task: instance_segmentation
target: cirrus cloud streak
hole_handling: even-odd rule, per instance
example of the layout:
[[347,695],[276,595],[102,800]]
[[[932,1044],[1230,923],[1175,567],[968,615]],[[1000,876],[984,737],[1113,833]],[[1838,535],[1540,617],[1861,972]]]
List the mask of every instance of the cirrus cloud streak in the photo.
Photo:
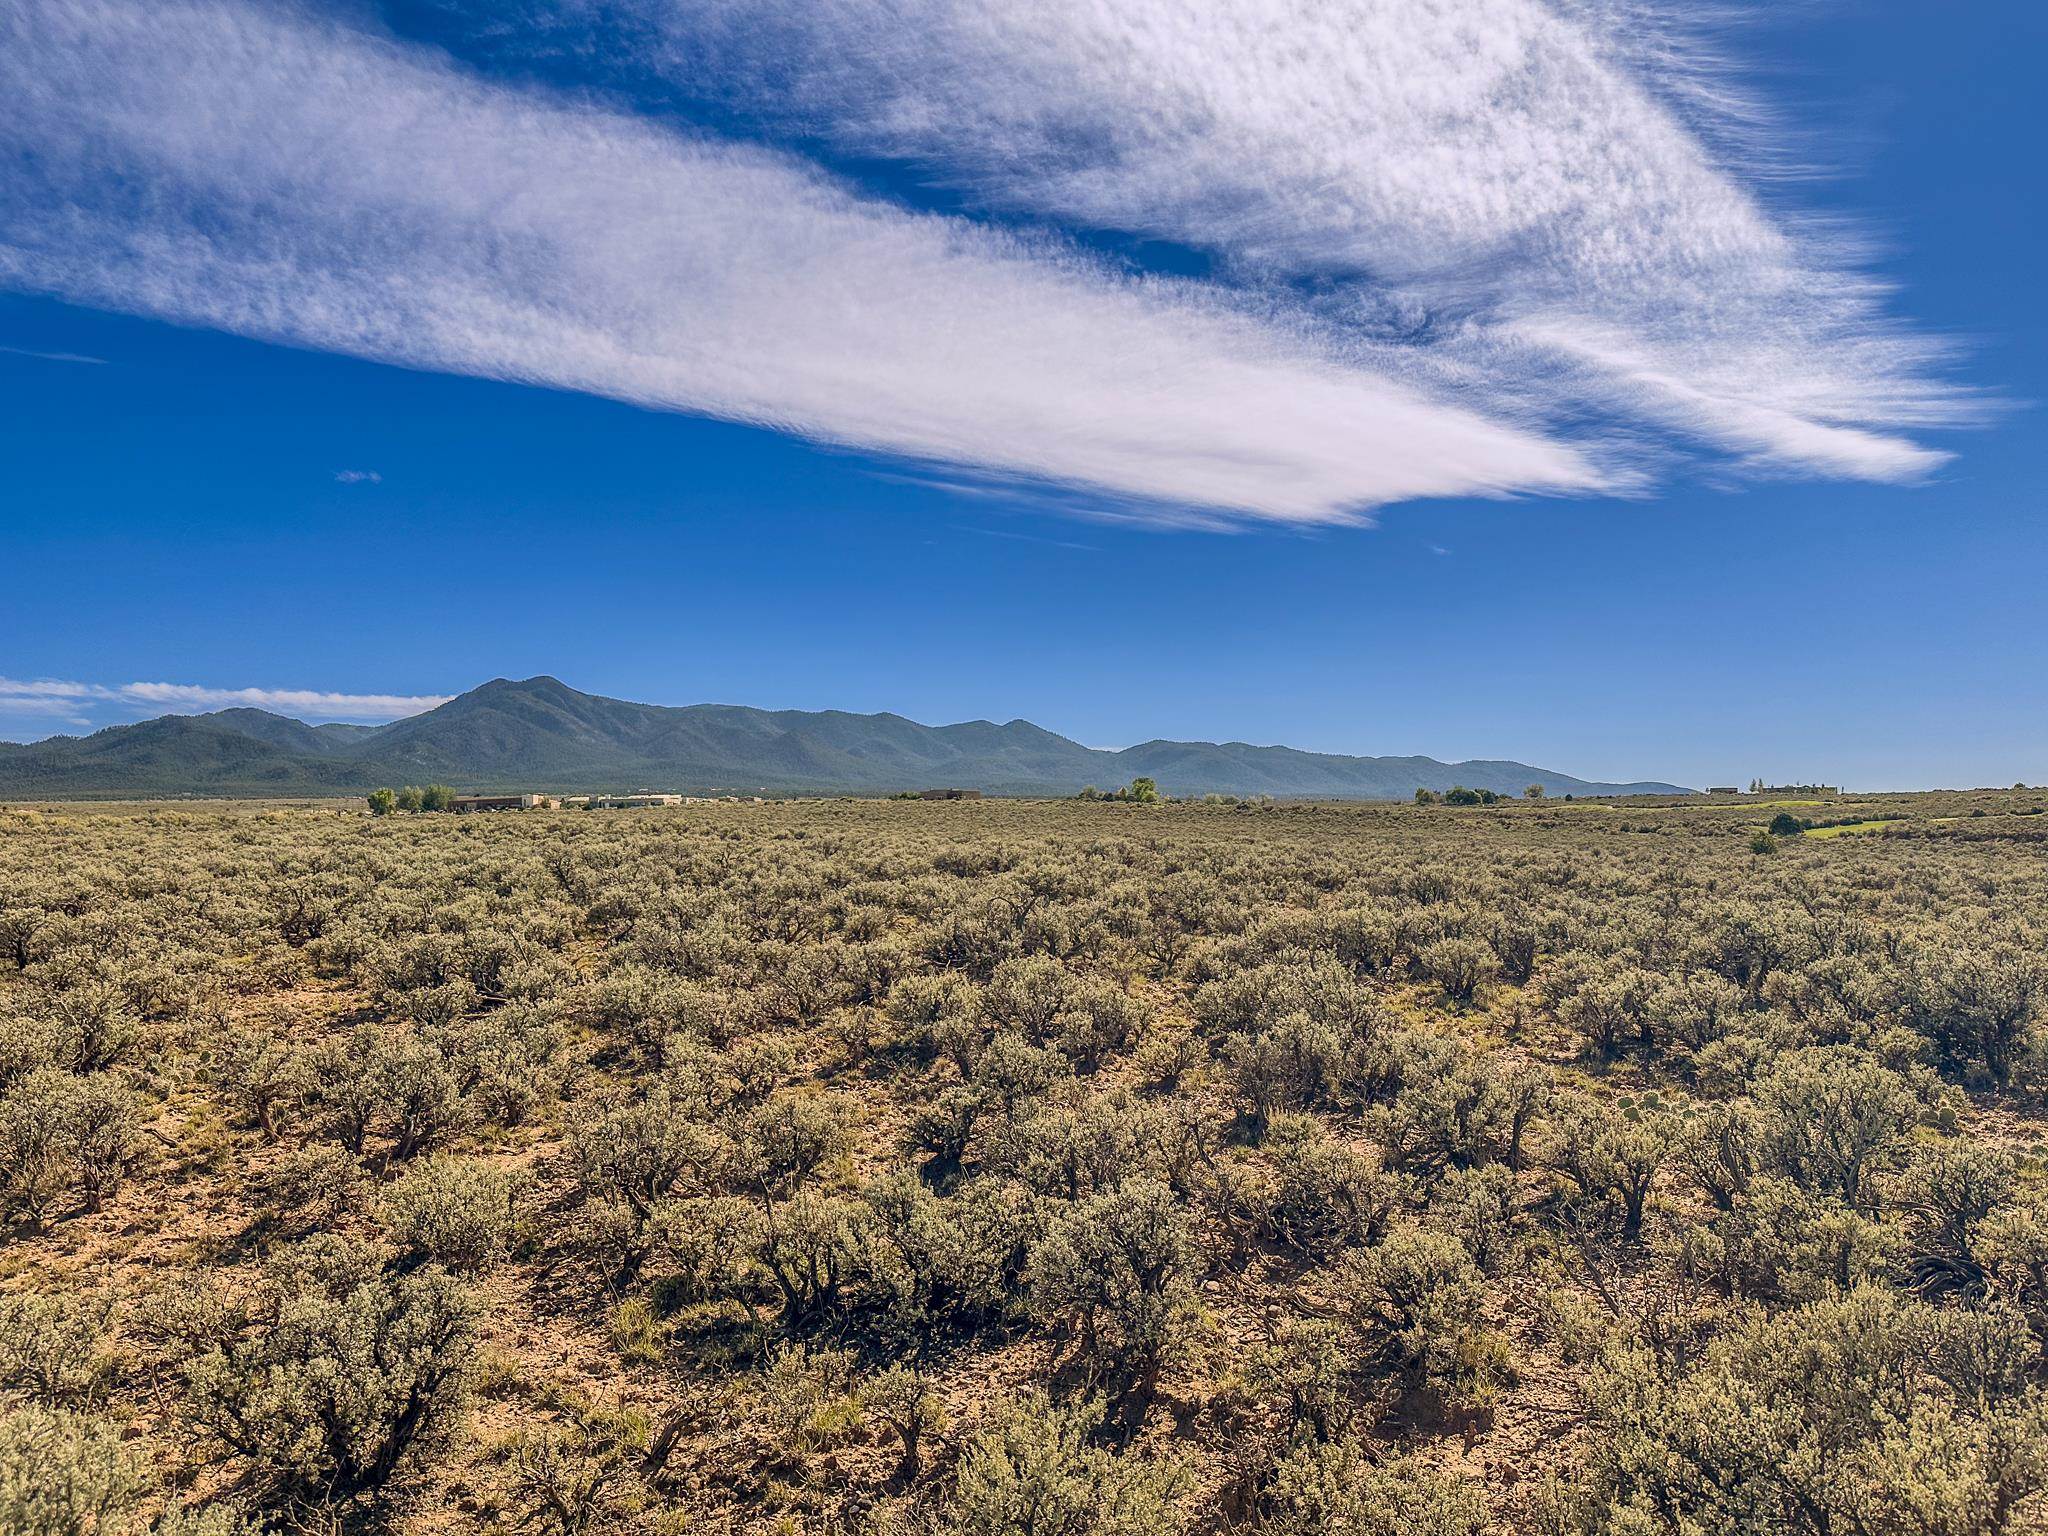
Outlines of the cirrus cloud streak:
[[663,77],[775,130],[824,137],[849,154],[895,158],[986,209],[1185,243],[1219,255],[1245,286],[1314,283],[1318,308],[1368,333],[1427,334],[1427,359],[1503,400],[1603,411],[1770,470],[1886,481],[1919,478],[1946,457],[1901,435],[1901,429],[1970,421],[1980,405],[1938,377],[1945,350],[1888,319],[1880,286],[1855,270],[1864,248],[1843,229],[1777,204],[1791,156],[1768,110],[1741,94],[1686,20],[1702,11],[1647,0],[896,0],[566,0],[548,9],[582,27],[600,54],[612,38],[639,37]]
[[431,53],[289,9],[215,0],[28,0],[0,24],[0,80],[14,152],[0,166],[0,284],[387,362],[560,387],[771,427],[826,443],[1103,492],[1131,503],[1302,523],[1345,521],[1378,504],[1414,497],[1620,490],[1635,480],[1613,456],[1544,431],[1529,412],[1461,386],[1403,348],[1229,287],[1130,275],[1064,244],[862,196],[786,152],[679,132],[632,114],[478,79]]

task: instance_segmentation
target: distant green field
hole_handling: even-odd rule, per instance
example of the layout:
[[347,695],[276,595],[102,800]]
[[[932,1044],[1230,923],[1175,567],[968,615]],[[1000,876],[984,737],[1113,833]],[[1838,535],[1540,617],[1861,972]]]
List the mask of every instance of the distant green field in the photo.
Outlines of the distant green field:
[[1845,834],[1857,834],[1877,831],[1905,824],[1900,818],[1869,820],[1834,826],[1814,828],[1803,834],[1810,839],[1823,839],[1836,837]]

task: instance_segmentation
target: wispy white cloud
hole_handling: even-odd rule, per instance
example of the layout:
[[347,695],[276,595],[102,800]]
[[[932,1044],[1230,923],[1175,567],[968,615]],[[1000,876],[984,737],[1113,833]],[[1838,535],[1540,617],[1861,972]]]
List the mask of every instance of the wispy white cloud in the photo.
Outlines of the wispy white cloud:
[[103,691],[90,684],[46,679],[25,681],[0,677],[0,697],[27,701],[40,700],[61,700],[72,701],[104,696]]
[[[292,0],[21,0],[0,27],[0,284],[392,362],[554,386],[743,421],[1009,483],[1052,486],[1079,515],[1215,526],[1236,518],[1339,523],[1388,501],[1427,496],[1634,491],[1683,444],[1755,470],[1910,482],[1943,461],[1909,432],[1971,418],[1972,401],[1940,381],[1941,349],[1892,322],[1853,237],[1793,204],[1784,136],[1681,22],[1697,9],[1643,0],[533,0],[533,47],[623,59],[773,139],[822,138],[859,157],[891,157],[958,198],[974,217],[922,214],[827,177],[798,155],[467,72],[445,56],[295,9]],[[1098,229],[1178,241],[1217,258],[1211,282],[1136,277],[1066,238]],[[482,0],[447,0],[476,12],[506,49],[522,32]]]
[[227,688],[157,682],[134,682],[120,685],[116,691],[124,699],[163,706],[174,711],[188,708],[205,710],[243,706],[308,715],[312,717],[363,720],[400,718],[422,713],[448,701],[449,696],[421,696],[346,693],[314,690],[249,687]]
[[952,525],[956,531],[992,538],[1043,545],[1072,551],[1099,552],[1099,547],[1081,542],[1055,539],[1017,531],[959,525]]
[[563,16],[596,27],[626,16],[669,77],[765,124],[828,136],[853,153],[900,158],[982,207],[1184,242],[1219,254],[1245,284],[1317,280],[1324,309],[1367,331],[1427,337],[1427,361],[1484,399],[1593,406],[1771,468],[1884,480],[1913,479],[1942,460],[1900,430],[1968,418],[1972,403],[1935,377],[1941,350],[1885,318],[1880,287],[1855,271],[1864,248],[1843,229],[1780,207],[1794,153],[1769,111],[1740,92],[1690,22],[1707,9],[1648,0],[854,0],[561,0]]
[[341,484],[380,484],[383,478],[380,472],[372,470],[347,469],[334,472],[334,480]]
[[195,713],[242,705],[317,720],[384,721],[419,714],[447,701],[448,696],[422,696],[253,687],[222,687],[161,682],[131,682],[112,685],[53,679],[22,680],[0,677],[0,709],[23,714],[51,714],[82,724],[96,718],[101,707],[122,706],[126,714],[145,707],[161,713]]
[[415,366],[555,385],[772,426],[831,443],[1108,491],[1112,496],[1291,521],[1335,521],[1396,498],[1617,488],[1629,477],[1585,448],[1553,439],[1499,400],[1460,399],[1401,349],[1216,285],[1134,278],[1061,245],[859,197],[785,153],[678,134],[624,114],[478,81],[433,55],[273,8],[216,0],[27,0],[0,19],[0,137],[23,149],[0,172],[0,283]]
[[91,720],[76,699],[0,693],[0,739],[7,739],[12,730],[24,728],[10,725],[11,721],[33,717],[46,730],[49,722],[75,726],[87,726]]
[[48,351],[0,344],[0,354],[18,356],[40,361],[79,365],[104,366],[107,360],[96,356],[60,351]]

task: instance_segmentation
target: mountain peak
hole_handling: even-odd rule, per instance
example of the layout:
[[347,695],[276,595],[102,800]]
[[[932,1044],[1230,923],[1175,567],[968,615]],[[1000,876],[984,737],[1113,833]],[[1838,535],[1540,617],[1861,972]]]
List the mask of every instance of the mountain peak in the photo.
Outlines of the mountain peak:
[[422,719],[429,715],[459,715],[480,707],[490,708],[523,701],[540,701],[557,705],[567,702],[589,701],[593,696],[583,694],[550,675],[543,674],[516,680],[500,676],[455,695],[425,715],[408,718]]
[[549,674],[538,674],[527,678],[516,680],[499,676],[455,696],[457,700],[476,696],[511,692],[528,693],[544,692],[555,693],[573,693],[577,692]]

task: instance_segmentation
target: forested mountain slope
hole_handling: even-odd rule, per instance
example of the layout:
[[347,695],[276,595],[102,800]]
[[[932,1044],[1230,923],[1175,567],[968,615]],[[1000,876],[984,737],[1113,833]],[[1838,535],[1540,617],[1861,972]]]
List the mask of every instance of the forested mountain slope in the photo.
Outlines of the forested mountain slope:
[[444,781],[464,789],[619,790],[636,788],[781,794],[878,793],[950,784],[995,794],[1062,795],[1151,776],[1168,795],[1263,794],[1295,798],[1398,799],[1459,784],[1513,795],[1540,781],[1550,794],[1675,794],[1679,787],[1662,783],[1601,783],[1514,761],[1441,762],[1427,757],[1351,757],[1237,743],[1151,741],[1116,752],[1089,748],[1022,720],[926,726],[897,715],[763,710],[731,705],[653,706],[581,693],[548,676],[516,681],[496,679],[424,713],[380,727],[316,726],[251,708],[165,718],[21,746],[0,746],[0,794],[27,797],[351,793],[377,785]]

